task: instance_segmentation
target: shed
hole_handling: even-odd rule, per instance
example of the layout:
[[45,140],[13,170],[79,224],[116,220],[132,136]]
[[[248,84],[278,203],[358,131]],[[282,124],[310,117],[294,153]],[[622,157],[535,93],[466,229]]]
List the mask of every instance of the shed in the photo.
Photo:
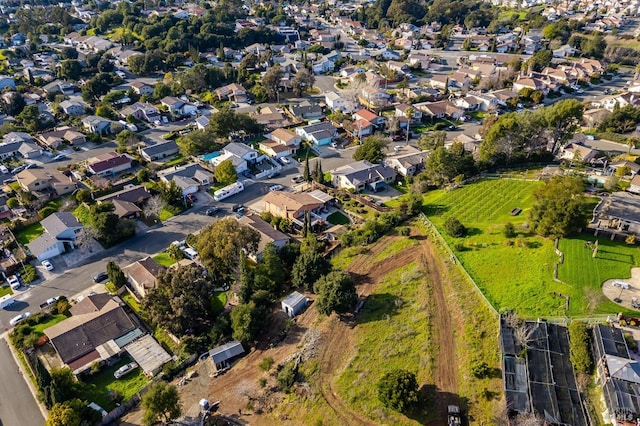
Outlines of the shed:
[[215,369],[215,371],[219,371],[223,369],[229,368],[229,361],[245,353],[245,351],[241,343],[237,341],[233,341],[217,347],[210,350],[209,354]]
[[164,364],[171,360],[171,357],[151,335],[147,334],[142,337],[125,346],[125,349],[131,357],[141,368],[146,376],[153,376],[160,372]]
[[282,310],[290,317],[294,317],[304,310],[308,303],[308,298],[296,291],[291,294],[284,299],[281,303]]

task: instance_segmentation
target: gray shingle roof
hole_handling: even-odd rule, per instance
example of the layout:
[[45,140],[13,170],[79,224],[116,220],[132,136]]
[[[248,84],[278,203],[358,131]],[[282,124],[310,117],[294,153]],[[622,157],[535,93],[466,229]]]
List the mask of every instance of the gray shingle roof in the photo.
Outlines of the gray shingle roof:
[[171,141],[164,142],[142,148],[141,150],[150,157],[164,152],[171,151],[178,151],[179,147],[175,141],[171,140]]
[[66,212],[55,212],[41,221],[40,223],[46,231],[48,233],[55,237],[65,230],[69,228],[76,227],[81,227],[83,226],[72,213]]

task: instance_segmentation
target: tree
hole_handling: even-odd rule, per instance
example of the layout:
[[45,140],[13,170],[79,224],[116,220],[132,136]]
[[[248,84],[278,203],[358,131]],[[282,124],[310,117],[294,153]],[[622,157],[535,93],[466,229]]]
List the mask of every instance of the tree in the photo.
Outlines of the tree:
[[346,273],[341,271],[332,271],[316,281],[313,286],[314,291],[317,295],[317,299],[315,303],[317,310],[324,315],[328,315],[334,312],[339,314],[348,312],[354,305],[357,300],[357,295],[354,283],[350,276]]
[[378,383],[378,398],[386,407],[403,413],[409,411],[418,401],[418,384],[415,375],[407,370],[397,369],[385,374]]
[[570,337],[570,359],[575,368],[579,373],[590,374],[593,368],[593,361],[591,357],[589,334],[585,323],[581,321],[572,321],[569,325],[568,329]]
[[218,165],[215,169],[214,174],[216,181],[222,184],[227,185],[236,182],[238,178],[236,169],[231,159],[227,159],[218,164]]
[[178,337],[189,335],[201,335],[210,329],[214,316],[211,310],[210,298],[214,295],[214,285],[208,277],[204,275],[200,267],[192,265],[167,269],[156,278],[156,287],[150,290],[143,300],[142,306],[154,323],[166,329]]
[[248,254],[255,254],[258,249],[258,244],[260,240],[260,234],[254,229],[240,223],[236,220],[232,218],[226,218],[217,221],[203,229],[199,236],[196,246],[198,252],[203,263],[208,269],[211,275],[224,281],[230,278],[238,264],[240,252],[244,251]]
[[106,118],[110,120],[114,120],[118,118],[118,116],[114,110],[110,107],[104,104],[97,107],[95,112],[96,116]]
[[233,339],[240,341],[247,344],[251,344],[256,341],[266,322],[266,309],[262,306],[257,306],[254,301],[250,301],[249,303],[237,306],[231,311],[231,323],[233,332],[232,335]]
[[11,209],[14,209],[18,207],[20,203],[19,202],[16,197],[12,197],[8,199],[7,198],[6,203],[7,207]]
[[278,296],[284,291],[284,287],[286,275],[283,262],[278,255],[278,250],[276,246],[272,244],[267,244],[263,250],[261,258],[255,270],[254,276],[255,290],[267,290],[273,296]]
[[144,205],[143,212],[146,218],[154,218],[159,219],[160,214],[162,210],[164,203],[159,195],[154,195],[148,199]]
[[440,147],[444,147],[446,139],[446,131],[435,131],[427,134],[423,134],[418,141],[418,146],[423,150],[433,150]]
[[295,96],[301,96],[304,91],[307,91],[312,88],[315,81],[315,76],[305,68],[304,68],[297,72],[291,81],[291,85],[293,92]]
[[92,192],[87,189],[79,189],[75,196],[77,202],[79,203],[88,202],[92,200],[91,193]]
[[310,168],[309,159],[309,155],[308,150],[305,159],[304,167],[303,172],[303,177],[305,182],[310,182],[311,180]]
[[62,61],[58,70],[58,76],[71,80],[76,81],[80,78],[82,71],[82,67],[79,61],[73,59]]
[[465,226],[454,216],[450,216],[445,220],[444,225],[445,230],[450,236],[458,238],[463,237],[467,231]]
[[71,47],[63,47],[60,52],[61,54],[61,58],[65,60],[70,59],[77,59],[78,57],[78,52],[75,48]]
[[70,400],[55,404],[49,411],[45,426],[90,426],[96,424],[100,421],[100,413],[93,409],[87,406],[87,402],[75,398]]
[[118,265],[114,261],[109,261],[106,266],[106,269],[109,280],[116,288],[120,288],[125,285],[126,285],[128,281],[124,273]]
[[583,115],[583,107],[581,103],[575,99],[565,99],[557,102],[549,106],[536,111],[542,113],[544,125],[550,130],[550,138],[552,142],[551,152],[555,153],[558,147],[570,139],[578,127]]
[[25,107],[26,103],[23,95],[18,92],[6,92],[1,99],[4,110],[7,115],[14,116],[20,114]]
[[515,237],[516,234],[515,227],[512,222],[506,222],[503,228],[503,235],[507,238],[511,238]]
[[135,234],[135,222],[129,219],[121,219],[114,213],[115,207],[112,202],[104,202],[106,203],[96,204],[90,207],[90,221],[91,225],[95,231],[97,236],[105,245],[110,246],[118,242],[131,237]]
[[277,64],[270,68],[264,75],[262,79],[262,84],[266,91],[270,99],[275,99],[278,95],[282,77],[283,77],[283,72],[279,64]]
[[37,105],[30,105],[25,107],[16,117],[21,123],[25,127],[31,132],[36,132],[43,129],[44,127],[41,117],[40,111]]
[[177,418],[181,415],[180,398],[177,389],[174,385],[162,381],[158,381],[151,384],[142,398],[141,404],[144,410],[143,422],[145,426],[151,426],[157,424],[158,422],[167,423]]
[[311,289],[314,283],[321,277],[325,275],[331,270],[331,266],[327,259],[320,253],[307,251],[303,251],[300,255],[293,266],[292,273],[292,283],[295,287],[302,288]]
[[476,172],[476,168],[472,153],[466,152],[461,142],[454,142],[449,149],[442,147],[436,148],[428,157],[425,166],[424,174],[436,185],[441,185],[449,183],[458,177],[468,176]]
[[358,161],[362,160],[366,160],[372,163],[380,163],[385,155],[384,150],[388,144],[388,139],[381,135],[373,135],[366,138],[362,144],[357,147],[353,155],[354,160]]
[[177,244],[172,244],[167,248],[167,253],[172,260],[178,261],[182,260],[184,258],[184,254],[181,249]]
[[550,65],[553,57],[553,52],[548,49],[542,49],[537,52],[529,59],[528,64],[529,68],[535,72],[539,72]]
[[167,205],[172,206],[178,206],[182,204],[183,200],[182,191],[172,179],[169,183],[163,182],[165,181],[160,181],[157,186],[161,200]]
[[584,185],[579,178],[569,177],[555,177],[534,192],[535,203],[529,213],[532,229],[538,234],[545,237],[559,238],[575,232],[586,224],[586,217],[583,199]]

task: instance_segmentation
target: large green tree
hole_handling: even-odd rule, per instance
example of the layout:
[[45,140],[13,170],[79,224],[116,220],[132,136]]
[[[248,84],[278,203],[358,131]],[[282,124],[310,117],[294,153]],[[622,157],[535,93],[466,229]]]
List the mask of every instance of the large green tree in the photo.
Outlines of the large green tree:
[[237,181],[238,178],[236,169],[231,159],[227,159],[218,164],[215,169],[214,174],[216,181],[221,184],[228,185]]
[[231,312],[231,324],[233,332],[232,336],[234,339],[250,345],[256,341],[266,322],[266,316],[267,312],[264,306],[258,306],[253,300],[248,303],[236,306]]
[[340,271],[333,271],[321,277],[313,286],[314,291],[317,295],[317,299],[315,303],[318,312],[328,315],[334,312],[339,313],[346,313],[354,306],[357,299],[356,289],[353,281],[347,273]]
[[571,177],[555,177],[547,183],[537,189],[534,193],[535,203],[529,213],[532,229],[538,234],[545,237],[559,238],[571,234],[586,225],[586,216],[583,193],[585,189],[583,183],[579,178]]
[[162,381],[158,381],[151,384],[142,398],[141,404],[144,410],[143,422],[145,426],[151,426],[161,422],[165,424],[177,418],[181,415],[180,398],[177,388],[173,385]]
[[418,385],[415,374],[406,370],[398,369],[385,374],[378,383],[378,399],[387,407],[400,412],[406,412],[413,408],[418,401]]
[[202,269],[194,265],[168,269],[157,277],[156,288],[150,290],[143,300],[143,310],[147,312],[154,323],[168,330],[173,334],[179,337],[187,335],[199,335],[209,330],[213,319],[210,301],[214,294],[214,286],[210,279],[204,275]]
[[590,374],[593,368],[593,361],[591,355],[589,334],[586,323],[579,321],[572,321],[569,326],[568,329],[570,337],[570,358],[574,367],[579,373]]
[[381,135],[378,134],[367,137],[362,144],[357,147],[353,155],[354,160],[358,161],[362,160],[366,160],[372,163],[380,163],[385,156],[384,151],[389,142],[387,138]]
[[106,266],[106,270],[110,281],[116,288],[120,288],[126,284],[128,280],[127,280],[126,276],[119,266],[114,261],[109,261]]
[[49,411],[45,426],[92,426],[98,423],[101,418],[100,413],[87,406],[86,402],[79,399],[72,399],[64,402],[55,404]]
[[565,99],[557,102],[550,106],[537,110],[538,114],[542,114],[544,126],[550,131],[550,138],[552,145],[551,152],[555,153],[558,147],[569,140],[577,129],[582,118],[583,114],[583,105],[577,99]]

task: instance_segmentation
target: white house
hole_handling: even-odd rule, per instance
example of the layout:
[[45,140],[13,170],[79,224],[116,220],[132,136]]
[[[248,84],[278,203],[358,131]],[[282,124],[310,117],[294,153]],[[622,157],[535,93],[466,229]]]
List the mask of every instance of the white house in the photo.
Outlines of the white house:
[[203,186],[211,184],[213,180],[213,174],[204,169],[198,164],[188,164],[183,166],[166,170],[159,173],[162,180],[167,183],[173,181],[181,188],[183,196],[197,192],[201,186]]
[[174,97],[166,97],[161,100],[161,104],[165,106],[169,111],[171,115],[176,116],[187,116],[196,114],[198,110],[197,106],[187,101],[182,100]]
[[28,250],[40,261],[45,260],[61,254],[75,247],[75,242],[77,235],[84,226],[70,212],[55,212],[40,222],[45,232],[39,237],[27,244]]
[[64,113],[70,116],[77,116],[85,114],[85,109],[84,105],[78,102],[73,101],[69,100],[65,100],[59,103],[60,108],[64,111]]
[[216,167],[225,160],[230,160],[235,167],[237,172],[240,173],[247,171],[250,164],[257,162],[259,155],[258,151],[242,143],[231,142],[223,148],[223,154],[212,159],[211,163]]
[[349,100],[344,98],[334,91],[330,91],[325,94],[325,102],[327,106],[330,110],[334,112],[338,110],[344,113],[350,114],[354,111],[356,106],[354,101]]

